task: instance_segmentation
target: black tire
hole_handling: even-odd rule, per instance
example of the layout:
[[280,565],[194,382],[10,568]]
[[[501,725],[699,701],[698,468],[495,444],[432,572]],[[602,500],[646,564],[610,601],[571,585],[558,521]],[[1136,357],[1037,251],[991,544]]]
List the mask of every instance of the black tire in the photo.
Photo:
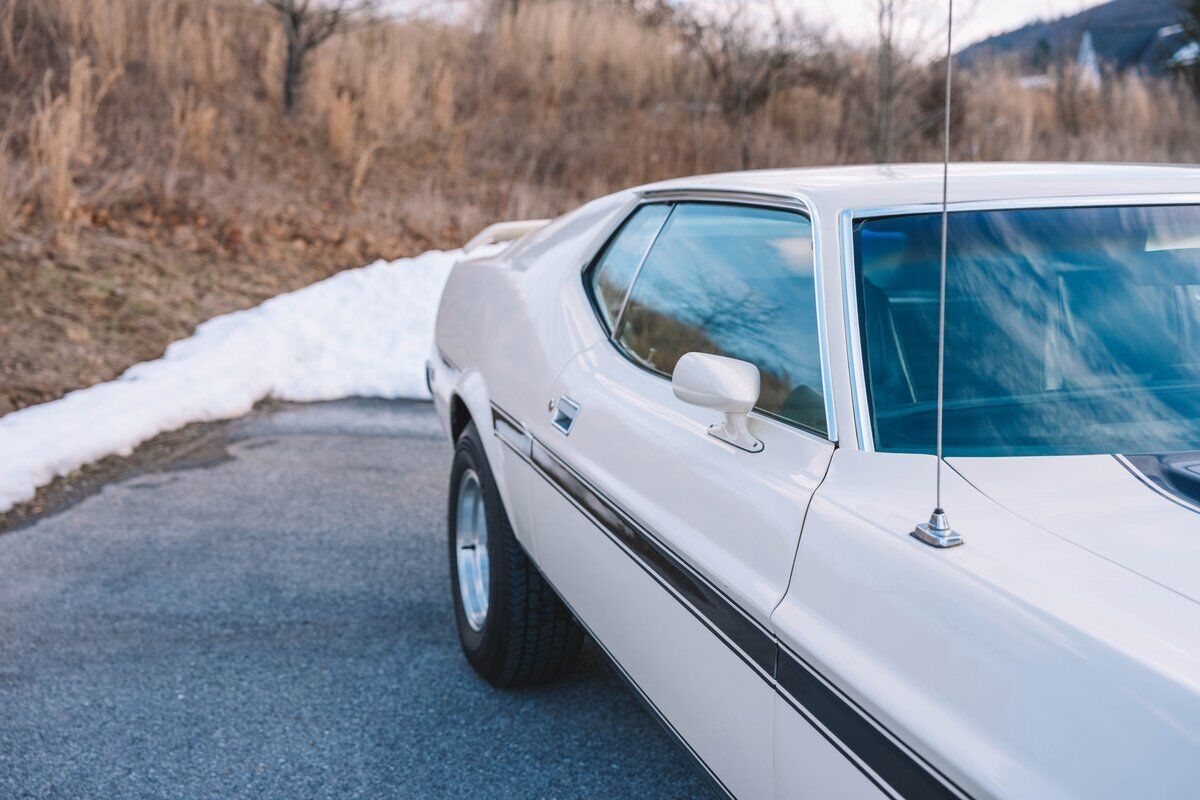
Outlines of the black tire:
[[[470,664],[480,676],[495,686],[506,687],[545,682],[570,669],[578,659],[584,635],[576,620],[528,557],[514,535],[474,423],[469,423],[457,442],[451,473],[448,518],[448,538],[452,593],[461,647]],[[456,539],[458,496],[463,475],[469,469],[478,477],[486,520],[489,587],[487,610],[479,631],[469,624],[459,585]]]

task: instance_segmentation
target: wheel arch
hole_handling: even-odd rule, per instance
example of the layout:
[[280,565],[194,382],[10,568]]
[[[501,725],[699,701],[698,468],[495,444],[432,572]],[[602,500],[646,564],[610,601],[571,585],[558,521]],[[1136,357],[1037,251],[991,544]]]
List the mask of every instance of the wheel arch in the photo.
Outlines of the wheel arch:
[[[470,423],[474,422],[484,446],[485,455],[493,472],[500,471],[502,456],[498,442],[492,434],[492,414],[491,397],[483,375],[475,370],[465,370],[458,377],[447,398],[447,420],[452,441],[456,442]],[[508,505],[506,481],[502,477],[497,477],[502,497]]]
[[449,423],[451,439],[456,442],[462,434],[466,427],[474,419],[466,403],[457,391],[451,394],[449,401]]

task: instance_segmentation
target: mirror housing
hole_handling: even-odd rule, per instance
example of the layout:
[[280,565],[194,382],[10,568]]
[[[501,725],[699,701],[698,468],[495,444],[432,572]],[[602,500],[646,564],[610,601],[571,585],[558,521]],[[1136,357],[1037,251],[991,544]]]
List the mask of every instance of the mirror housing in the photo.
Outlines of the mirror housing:
[[676,397],[686,403],[722,412],[726,415],[724,423],[709,426],[708,434],[748,452],[760,452],[764,444],[750,433],[747,423],[747,416],[759,399],[761,379],[758,367],[745,361],[716,355],[692,352],[681,357],[675,367],[672,377],[672,389]]

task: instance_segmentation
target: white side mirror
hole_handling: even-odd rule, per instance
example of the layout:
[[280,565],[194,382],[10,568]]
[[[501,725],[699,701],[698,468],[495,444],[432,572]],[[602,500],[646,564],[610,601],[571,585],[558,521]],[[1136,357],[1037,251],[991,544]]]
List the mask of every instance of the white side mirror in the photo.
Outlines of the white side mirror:
[[709,426],[709,434],[748,452],[760,452],[764,444],[751,434],[747,425],[747,415],[758,401],[760,390],[760,373],[755,365],[736,359],[709,354],[690,352],[681,357],[677,363],[672,376],[672,386],[675,397],[687,403],[725,413],[725,423]]

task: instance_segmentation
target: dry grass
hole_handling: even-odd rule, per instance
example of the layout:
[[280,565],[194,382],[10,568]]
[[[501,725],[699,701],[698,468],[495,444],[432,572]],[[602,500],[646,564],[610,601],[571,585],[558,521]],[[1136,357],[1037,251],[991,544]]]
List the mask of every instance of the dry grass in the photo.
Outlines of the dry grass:
[[[284,39],[272,14],[251,0],[0,0],[0,255],[8,277],[6,307],[18,309],[0,322],[0,410],[51,396],[152,353],[203,317],[372,259],[457,243],[495,219],[553,215],[608,190],[665,177],[734,168],[738,161],[737,131],[717,111],[711,79],[674,28],[641,20],[620,3],[567,0],[522,3],[517,15],[479,11],[459,25],[418,20],[363,26],[323,44],[308,63],[299,109],[291,118],[281,114]],[[960,81],[954,152],[959,159],[1042,159],[1194,162],[1200,160],[1200,110],[1192,96],[1170,82],[1126,76],[1090,93],[1069,71],[1059,74],[1051,91],[1023,90],[1012,71],[999,64]],[[805,84],[775,93],[752,121],[752,167],[868,162],[877,125],[875,58],[871,52],[829,47],[808,59]],[[897,104],[892,151],[896,160],[939,159],[940,70],[905,62],[905,101]],[[62,264],[105,275],[115,285],[143,286],[148,272],[164,281],[130,310],[128,295],[85,292],[63,278]],[[191,265],[199,274],[151,266],[145,252]],[[126,342],[96,362],[102,342]]]
[[[451,235],[462,238],[465,223],[522,213],[553,214],[594,193],[673,175],[731,168],[736,162],[735,133],[714,108],[711,80],[670,25],[649,25],[617,4],[563,0],[521,4],[518,14],[484,14],[461,25],[416,21],[363,26],[324,45],[309,62],[299,115],[288,120],[279,113],[283,38],[268,11],[247,0],[0,0],[0,56],[14,78],[1,87],[13,119],[28,119],[28,132],[8,132],[6,155],[34,176],[24,188],[36,202],[35,214],[59,223],[142,203],[179,205],[253,228],[294,214],[315,221],[312,198],[353,227],[373,227],[379,209],[410,205],[416,234],[441,240],[446,226],[428,225],[427,188],[458,211]],[[1171,83],[1130,76],[1112,80],[1096,95],[1064,71],[1052,91],[1025,90],[1003,65],[964,78],[956,150],[963,159],[1196,160],[1199,116],[1195,100]],[[830,49],[815,58],[809,83],[776,94],[753,122],[752,159],[755,167],[868,161],[875,127],[873,54]],[[910,94],[897,110],[894,152],[898,161],[936,157],[938,146],[939,70],[908,64]]]
[[97,116],[100,105],[113,83],[120,75],[120,68],[114,69],[104,78],[92,66],[89,56],[82,56],[71,61],[65,88],[56,94],[53,90],[54,74],[52,69],[45,72],[41,93],[34,97],[28,135],[28,153],[34,176],[33,185],[43,213],[53,221],[69,223],[73,220],[81,199],[75,183],[74,170],[91,166],[98,149]]
[[1200,113],[1194,100],[1179,85],[1132,74],[1109,79],[1098,93],[1083,87],[1071,71],[1060,73],[1051,89],[1029,90],[1021,88],[1012,72],[988,69],[972,86],[959,145],[964,156],[976,160],[1022,160],[1115,161],[1200,163]]
[[20,174],[17,166],[8,153],[8,136],[0,136],[0,239],[7,238],[16,230],[17,221],[19,217],[20,187]]

